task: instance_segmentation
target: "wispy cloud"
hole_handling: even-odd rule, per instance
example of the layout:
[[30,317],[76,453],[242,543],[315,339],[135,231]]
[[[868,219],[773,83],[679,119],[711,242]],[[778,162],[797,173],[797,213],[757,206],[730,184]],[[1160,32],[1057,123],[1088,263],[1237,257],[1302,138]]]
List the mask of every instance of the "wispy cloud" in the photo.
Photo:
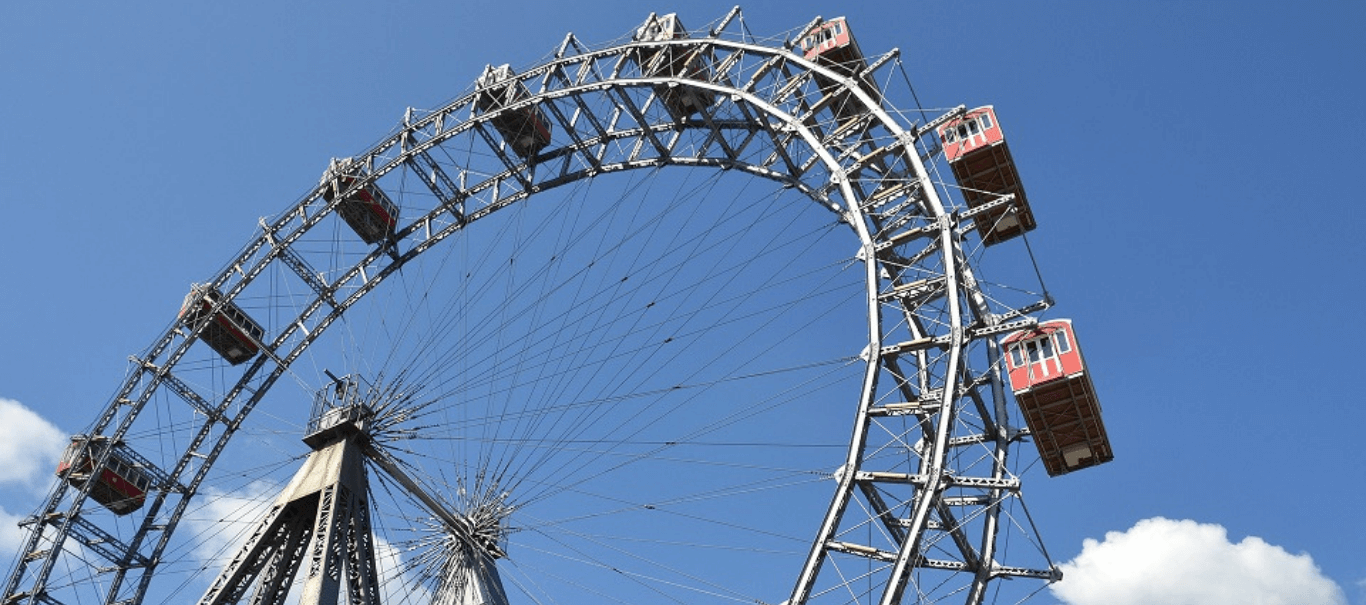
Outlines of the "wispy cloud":
[[0,560],[9,561],[27,535],[18,525],[24,514],[15,514],[13,510],[24,510],[53,481],[52,474],[69,437],[50,422],[18,401],[0,397],[0,487],[0,515]]
[[185,524],[181,531],[189,530],[195,545],[195,557],[205,563],[207,569],[217,572],[227,564],[269,508],[270,503],[278,497],[279,485],[265,481],[255,481],[235,491],[227,491],[211,487],[200,491],[198,508],[186,516]]
[[26,534],[18,525],[22,517],[18,515],[11,514],[0,507],[0,561],[8,561],[13,559],[12,555],[19,549]]
[[1294,555],[1253,535],[1233,544],[1223,526],[1186,520],[1172,520],[1158,517],[1140,521],[1126,532],[1108,532],[1103,541],[1086,540],[1080,555],[1061,566],[1065,579],[1052,587],[1054,595],[1068,605],[1196,605],[1241,605],[1253,602],[1262,605],[1347,605],[1343,589],[1321,572],[1308,554]]
[[0,484],[17,484],[29,489],[35,489],[46,485],[68,440],[68,436],[49,421],[17,401],[0,397]]

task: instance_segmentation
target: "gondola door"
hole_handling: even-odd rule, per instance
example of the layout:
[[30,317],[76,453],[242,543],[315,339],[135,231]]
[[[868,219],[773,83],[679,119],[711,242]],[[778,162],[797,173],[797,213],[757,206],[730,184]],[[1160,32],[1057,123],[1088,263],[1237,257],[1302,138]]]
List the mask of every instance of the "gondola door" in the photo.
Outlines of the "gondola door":
[[949,159],[953,161],[968,153],[984,147],[988,144],[994,142],[988,135],[988,131],[992,128],[993,124],[990,112],[981,112],[973,116],[970,111],[970,116],[947,128],[945,140],[947,144],[953,145],[957,152],[951,152]]
[[1060,377],[1063,373],[1063,368],[1058,349],[1054,342],[1053,333],[1021,343],[1028,366],[1030,384],[1036,384]]

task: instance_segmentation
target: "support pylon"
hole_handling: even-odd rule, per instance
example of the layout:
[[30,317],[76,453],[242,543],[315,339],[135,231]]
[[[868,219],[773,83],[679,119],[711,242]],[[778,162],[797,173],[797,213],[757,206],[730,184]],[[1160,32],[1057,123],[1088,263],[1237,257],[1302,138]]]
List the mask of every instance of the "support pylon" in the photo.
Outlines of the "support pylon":
[[301,569],[304,574],[300,605],[336,605],[341,602],[343,584],[348,605],[381,605],[370,520],[367,459],[395,481],[443,524],[448,540],[434,598],[435,605],[509,605],[494,560],[505,555],[498,545],[500,533],[497,519],[488,527],[477,527],[472,517],[457,515],[410,476],[388,455],[375,447],[369,432],[377,413],[362,397],[376,395],[375,388],[363,395],[358,379],[348,376],[336,379],[318,394],[305,442],[313,451],[247,540],[200,600],[200,605],[238,604],[254,585],[251,605],[283,605]]
[[345,582],[349,603],[380,605],[380,601],[369,515],[368,484],[358,432],[314,450],[251,535],[199,602],[203,605],[238,604],[252,585],[256,585],[252,605],[282,605],[301,567],[304,571],[301,605],[333,605],[339,602],[341,587]]

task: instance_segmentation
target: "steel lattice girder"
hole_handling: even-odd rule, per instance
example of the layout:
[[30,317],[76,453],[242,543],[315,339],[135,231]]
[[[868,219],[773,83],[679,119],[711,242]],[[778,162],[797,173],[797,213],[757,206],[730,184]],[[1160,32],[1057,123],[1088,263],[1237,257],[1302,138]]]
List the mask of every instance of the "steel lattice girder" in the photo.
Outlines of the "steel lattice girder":
[[[426,164],[434,178],[426,182],[441,203],[399,228],[391,245],[378,247],[328,284],[313,278],[307,259],[290,245],[337,210],[337,201],[324,201],[320,187],[274,221],[212,282],[226,306],[271,265],[284,264],[319,296],[263,346],[235,386],[222,395],[178,465],[166,473],[185,490],[164,491],[153,497],[140,530],[126,544],[123,559],[156,561],[194,492],[236,428],[284,371],[344,311],[409,260],[488,214],[559,185],[616,171],[670,165],[735,169],[790,185],[845,218],[861,240],[869,287],[869,347],[864,394],[859,404],[860,432],[850,447],[849,468],[860,470],[872,445],[867,438],[880,399],[879,376],[890,371],[915,406],[900,411],[917,419],[932,445],[918,453],[929,467],[916,470],[910,518],[895,535],[897,557],[884,602],[898,601],[911,565],[977,573],[976,593],[992,575],[1052,576],[1054,572],[1020,571],[990,561],[991,538],[983,538],[982,553],[964,548],[962,566],[932,564],[920,554],[922,533],[933,530],[946,486],[981,487],[988,517],[1011,490],[1004,469],[1005,430],[981,438],[999,442],[991,477],[946,475],[943,457],[954,444],[955,408],[966,398],[1000,410],[1001,379],[986,371],[987,381],[964,389],[967,345],[1001,331],[1004,313],[992,313],[976,288],[962,251],[959,225],[946,211],[923,164],[918,138],[853,82],[786,50],[716,37],[629,44],[594,50],[581,49],[570,37],[557,58],[518,75],[533,94],[505,110],[544,105],[568,141],[524,162],[499,152],[499,171],[478,171],[433,161],[430,151],[460,137],[478,136],[494,114],[473,115],[474,92],[418,119],[406,118],[399,132],[355,160],[365,173],[352,187],[362,187],[403,166]],[[143,357],[160,370],[133,373],[92,430],[119,439],[159,387],[173,388],[169,373],[194,341],[196,335],[172,328]],[[38,519],[23,552],[36,553],[44,531],[53,544],[45,557],[26,557],[11,577],[5,593],[47,600],[43,587],[70,526],[48,514]],[[859,478],[845,473],[792,601],[803,602],[816,584],[822,561],[832,552],[886,552],[871,545],[834,547]],[[632,72],[628,57],[637,47],[675,45],[711,59],[707,80],[679,76],[644,77]],[[666,119],[650,112],[656,85],[698,87],[721,101],[700,118]],[[813,81],[816,74],[841,82],[868,110],[861,128],[839,130]],[[929,278],[942,284],[933,297],[892,297],[906,318],[891,330],[883,326],[880,296]],[[152,576],[149,564],[129,589],[121,568],[110,583],[110,601],[139,600]],[[70,518],[78,515],[83,498],[69,498],[63,486],[45,504],[49,512],[68,505]],[[869,498],[870,518],[893,524],[892,508]],[[910,342],[935,345],[904,348],[895,330],[909,331]],[[981,403],[976,386],[991,385],[990,403]],[[863,485],[879,485],[878,476],[864,476]],[[956,543],[966,544],[963,534],[951,532]],[[235,406],[236,415],[217,417]]]

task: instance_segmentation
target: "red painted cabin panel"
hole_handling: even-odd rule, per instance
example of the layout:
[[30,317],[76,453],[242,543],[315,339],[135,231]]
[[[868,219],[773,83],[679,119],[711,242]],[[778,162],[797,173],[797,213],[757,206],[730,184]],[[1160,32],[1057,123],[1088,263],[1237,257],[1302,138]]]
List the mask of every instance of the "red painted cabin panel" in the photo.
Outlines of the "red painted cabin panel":
[[[205,324],[199,338],[233,365],[238,365],[253,358],[259,351],[259,344],[264,337],[264,332],[259,325],[232,303],[228,303]],[[210,286],[195,284],[184,300],[179,315],[182,324],[193,329],[208,316],[221,297],[220,293]]]
[[[56,475],[60,477],[70,471],[66,478],[67,482],[76,488],[87,488],[90,497],[117,515],[126,515],[142,507],[152,483],[150,476],[139,470],[133,461],[121,455],[116,447],[110,455],[106,465],[91,484],[95,459],[103,455],[110,445],[105,441],[91,441],[83,435],[75,435],[66,449],[56,469]],[[80,450],[89,441],[89,448],[80,456]]]
[[819,60],[834,64],[857,63],[859,68],[865,67],[864,59],[850,31],[845,17],[838,17],[824,22],[816,27],[803,38],[800,44],[805,58],[809,60]]
[[1012,389],[1048,473],[1055,476],[1113,460],[1113,452],[1102,420],[1101,409],[1070,320],[1061,319],[1042,322],[1033,330],[1014,332],[1002,341]]
[[[371,244],[391,239],[395,232],[398,221],[398,207],[377,185],[371,182],[351,192],[338,203],[337,210],[344,222],[366,243]],[[349,160],[334,160],[322,179],[324,199],[331,203],[339,192],[346,192],[356,184],[357,176]]]
[[[525,106],[515,110],[503,111],[489,121],[517,155],[524,159],[532,158],[551,142],[551,128],[543,114],[535,106]],[[474,104],[480,113],[498,112],[504,108],[530,97],[529,91],[507,64],[497,67],[487,66],[477,82],[478,94]]]
[[[1001,196],[1013,194],[1015,198],[1012,206],[1004,206],[984,212],[974,217],[974,224],[985,245],[993,245],[1016,237],[1035,228],[1036,224],[1014,161],[992,106],[985,106],[967,111],[963,117],[946,123],[937,129],[948,162],[960,186],[965,201],[970,208],[977,208],[996,200]],[[1014,212],[1008,212],[1013,205]]]
[[[798,45],[804,57],[847,77],[857,77],[868,66],[845,17],[839,17],[825,21],[803,36]],[[827,97],[842,128],[854,123],[866,114],[866,108],[836,81],[817,75],[816,80],[823,95]],[[880,105],[882,99],[880,91],[868,76],[858,78],[858,86]]]
[[[632,59],[640,66],[643,77],[675,77],[699,80],[709,80],[709,75],[699,46],[689,49],[678,46],[665,46],[653,48],[642,48],[632,54]],[[652,87],[656,95],[675,119],[681,119],[700,112],[714,102],[715,94],[710,90],[688,86],[658,84]],[[687,32],[675,14],[660,16],[651,14],[633,36],[636,42],[653,42],[688,38]]]

